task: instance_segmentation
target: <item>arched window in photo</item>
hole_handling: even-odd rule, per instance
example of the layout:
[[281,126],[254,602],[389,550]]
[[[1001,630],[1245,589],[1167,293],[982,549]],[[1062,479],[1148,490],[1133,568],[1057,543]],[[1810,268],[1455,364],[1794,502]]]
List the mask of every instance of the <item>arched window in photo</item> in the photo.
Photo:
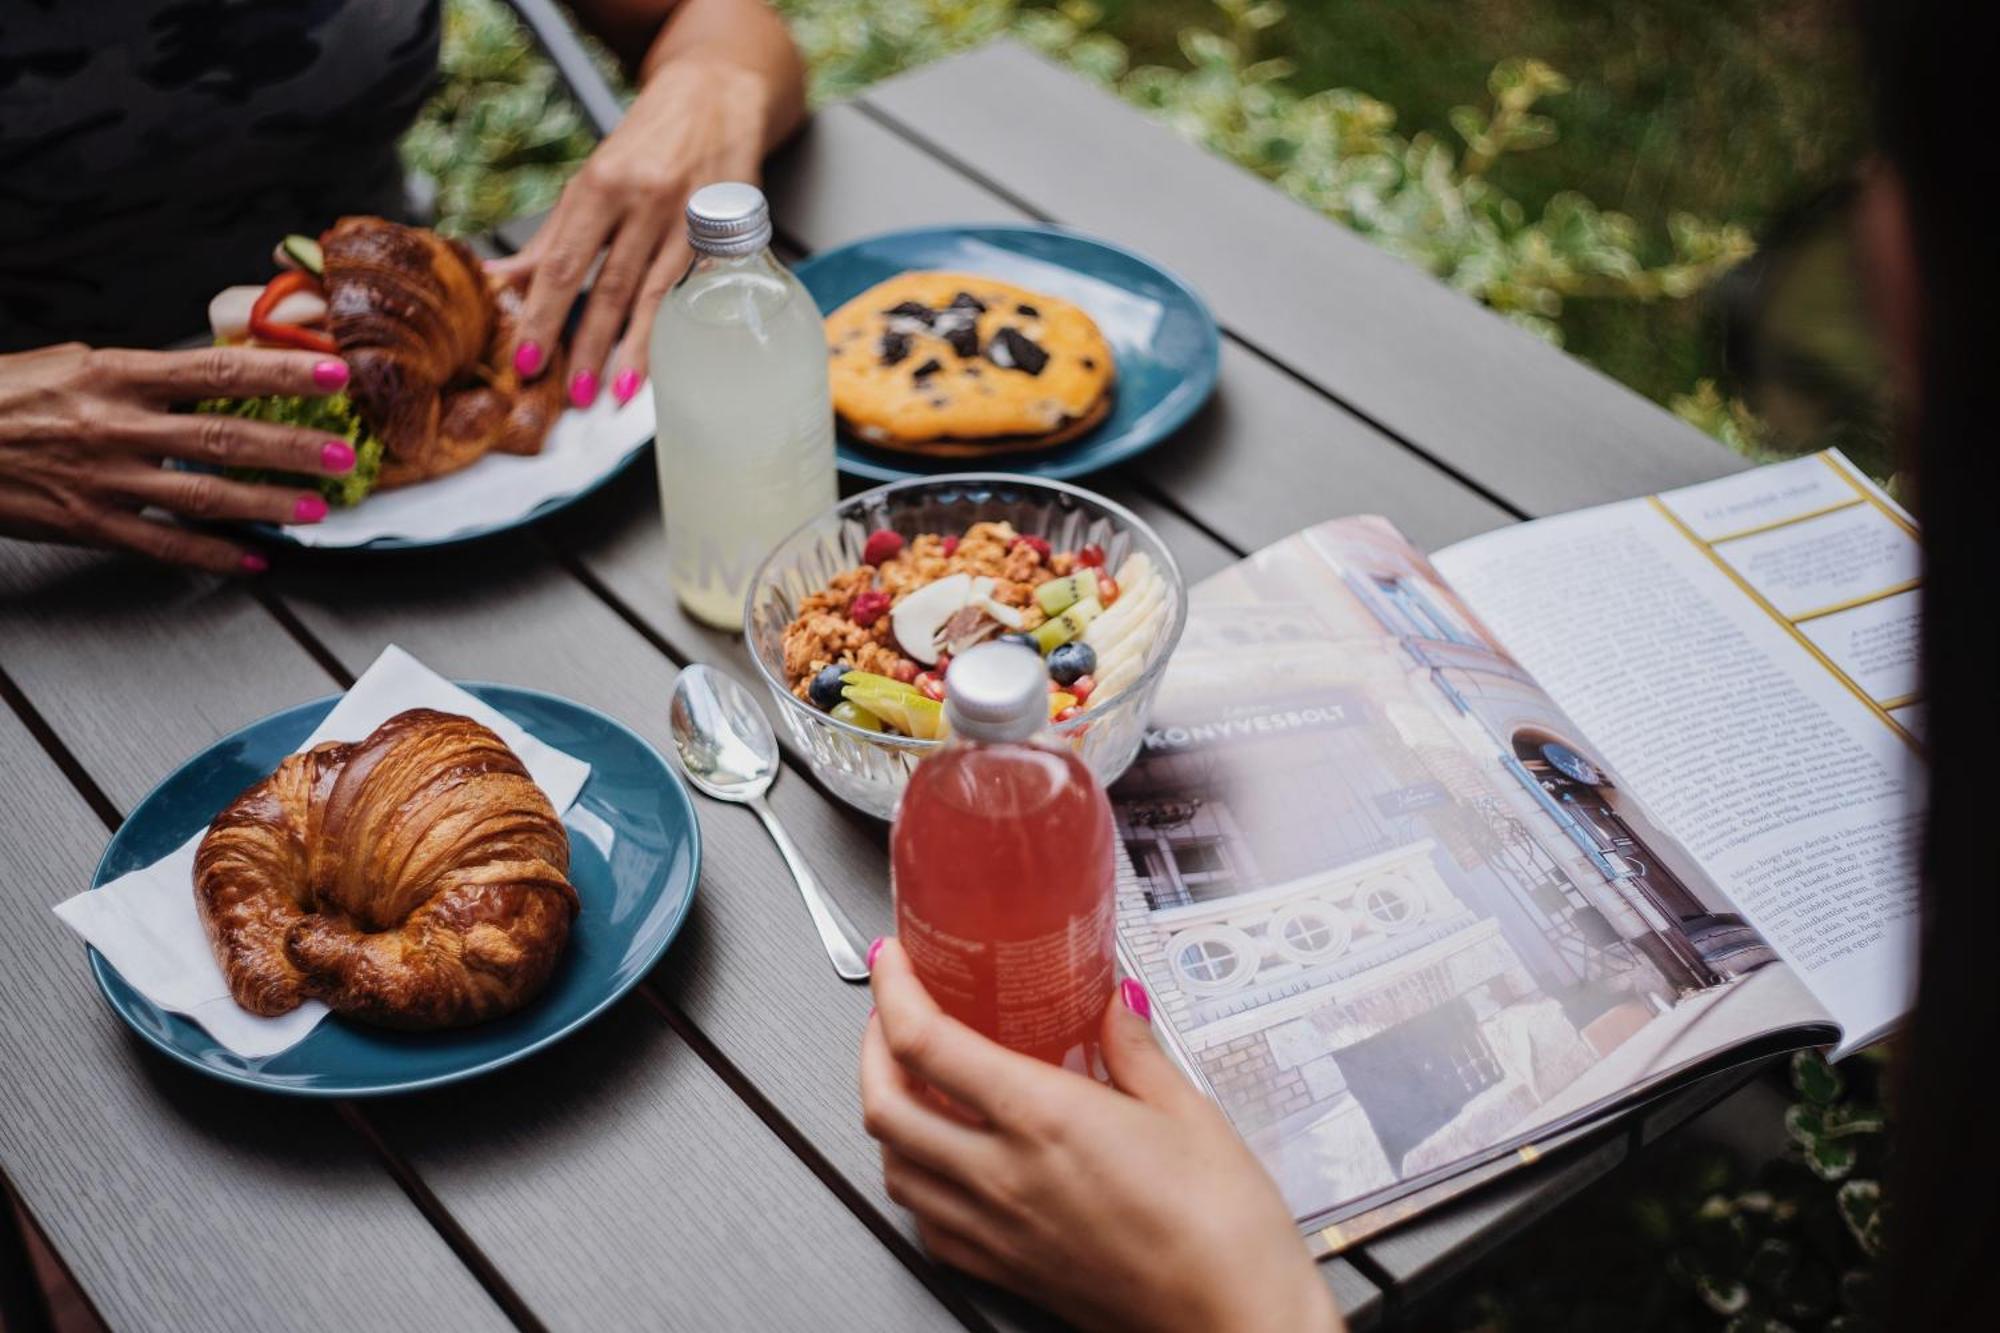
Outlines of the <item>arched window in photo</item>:
[[1249,980],[1257,969],[1258,951],[1256,944],[1245,932],[1228,926],[1201,926],[1182,932],[1171,939],[1168,948],[1169,961],[1178,980],[1191,993],[1206,995],[1220,994],[1237,988]]
[[1355,904],[1373,926],[1386,933],[1397,933],[1419,924],[1425,912],[1425,902],[1414,886],[1400,877],[1382,876],[1364,881],[1357,889],[1354,898]]
[[1274,917],[1268,930],[1269,938],[1283,957],[1302,964],[1317,964],[1339,956],[1345,951],[1352,937],[1352,924],[1345,912],[1329,903],[1311,901],[1284,910]]

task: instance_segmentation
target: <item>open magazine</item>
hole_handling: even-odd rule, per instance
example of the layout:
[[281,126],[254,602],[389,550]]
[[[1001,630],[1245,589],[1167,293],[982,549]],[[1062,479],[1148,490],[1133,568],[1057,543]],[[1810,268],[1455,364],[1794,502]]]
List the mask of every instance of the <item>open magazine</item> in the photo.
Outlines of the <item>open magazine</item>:
[[1824,1043],[1848,1053],[1894,1026],[1912,995],[1923,715],[1917,675],[1919,549],[1913,520],[1838,454],[1827,452],[1662,495],[1521,524],[1424,557],[1381,518],[1338,519],[1286,539],[1201,584],[1137,762],[1111,792],[1124,849],[1117,912],[1122,963],[1150,987],[1165,1037],[1269,1169],[1321,1252],[1339,1248],[1646,1095],[1760,1053]]

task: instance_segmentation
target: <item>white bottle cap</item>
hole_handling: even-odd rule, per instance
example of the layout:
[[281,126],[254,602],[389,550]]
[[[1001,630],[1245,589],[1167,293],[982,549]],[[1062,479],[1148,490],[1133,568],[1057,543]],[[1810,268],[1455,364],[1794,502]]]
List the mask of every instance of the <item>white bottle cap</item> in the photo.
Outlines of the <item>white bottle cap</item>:
[[1040,654],[1022,644],[987,642],[953,658],[949,666],[944,713],[953,735],[979,741],[1025,740],[1041,731],[1048,722],[1048,674]]
[[767,200],[757,187],[743,182],[724,182],[706,185],[692,193],[686,206],[687,235],[690,246],[701,253],[720,256],[739,256],[759,252],[771,241],[772,228]]

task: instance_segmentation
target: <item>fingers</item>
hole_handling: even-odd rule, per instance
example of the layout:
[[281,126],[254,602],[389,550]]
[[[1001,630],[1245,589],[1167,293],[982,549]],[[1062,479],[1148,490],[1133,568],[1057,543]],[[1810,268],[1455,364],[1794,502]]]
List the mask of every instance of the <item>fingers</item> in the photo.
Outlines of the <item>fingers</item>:
[[917,979],[899,940],[889,938],[878,952],[870,975],[879,1026],[890,1053],[905,1070],[989,1121],[999,1122],[1003,1111],[1052,1076],[1067,1077],[1060,1070],[1000,1046],[942,1012]]
[[205,472],[167,469],[130,459],[102,468],[95,477],[96,486],[103,491],[190,518],[271,522],[276,524],[313,523],[322,520],[329,510],[326,501],[317,492],[291,487],[244,483]]
[[260,573],[269,566],[266,558],[250,549],[217,537],[143,517],[138,514],[109,507],[87,511],[81,517],[81,526],[71,533],[78,540],[94,545],[118,547],[167,563],[223,574]]
[[86,360],[85,372],[100,388],[124,387],[158,402],[184,402],[213,397],[251,397],[270,395],[324,396],[344,388],[350,375],[344,362],[315,352],[242,347],[214,347],[179,351],[150,351],[126,349],[94,349]]
[[653,261],[634,301],[624,337],[606,372],[615,399],[621,406],[635,395],[648,374],[648,348],[660,304],[686,271],[692,254],[685,238],[684,219],[671,228]]
[[991,1223],[981,1205],[966,1188],[885,1145],[882,1151],[884,1188],[892,1201],[909,1210],[921,1221],[966,1238],[980,1236],[990,1229]]
[[926,1221],[920,1221],[919,1236],[927,1252],[939,1262],[954,1267],[986,1282],[1015,1289],[1008,1270],[986,1247],[946,1228]]
[[630,214],[620,226],[593,285],[571,345],[570,402],[578,408],[586,408],[595,401],[611,345],[632,314],[634,300],[649,276],[649,268],[660,239],[660,229],[648,215]]
[[616,219],[606,198],[584,187],[585,179],[580,175],[530,247],[536,254],[516,338],[512,364],[518,373],[529,379],[537,378],[549,365],[570,308]]
[[252,468],[310,475],[343,476],[355,467],[356,452],[348,440],[304,428],[211,413],[178,413],[136,411],[109,417],[104,426],[105,439],[146,454],[221,467]]
[[1142,984],[1126,978],[1105,1009],[1101,1038],[1103,1057],[1113,1083],[1120,1091],[1170,1112],[1199,1095],[1154,1038],[1150,1024],[1150,1000]]
[[994,1151],[983,1130],[959,1120],[932,1102],[895,1060],[878,1019],[871,1019],[863,1039],[860,1073],[860,1085],[864,1130],[873,1138],[907,1158],[937,1172],[959,1179],[971,1179],[987,1165]]

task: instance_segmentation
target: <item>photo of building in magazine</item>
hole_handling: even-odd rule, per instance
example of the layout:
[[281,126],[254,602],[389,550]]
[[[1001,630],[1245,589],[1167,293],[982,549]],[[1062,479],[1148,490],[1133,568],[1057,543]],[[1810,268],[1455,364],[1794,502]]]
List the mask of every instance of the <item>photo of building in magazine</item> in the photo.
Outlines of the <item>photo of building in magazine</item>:
[[1382,519],[1327,522],[1263,551],[1202,585],[1137,761],[1110,793],[1126,856],[1118,896],[1120,950],[1150,989],[1172,1043],[1269,1170],[1299,1218],[1333,1219],[1388,1201],[1536,1130],[1567,1124],[1725,1046],[1788,1028],[1826,1035],[1838,1021],[1710,874],[1424,556]]

